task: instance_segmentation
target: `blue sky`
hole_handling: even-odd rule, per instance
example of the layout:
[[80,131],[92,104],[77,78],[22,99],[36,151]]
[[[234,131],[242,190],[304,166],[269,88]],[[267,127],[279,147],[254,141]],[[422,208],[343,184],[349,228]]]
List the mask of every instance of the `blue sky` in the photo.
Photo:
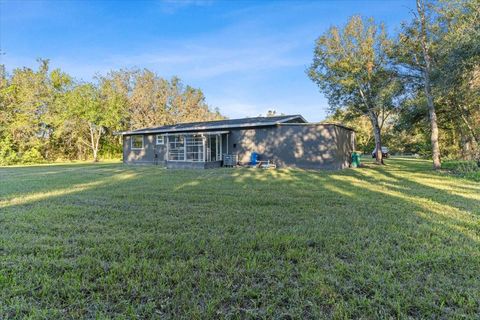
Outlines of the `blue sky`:
[[5,64],[8,70],[24,66],[35,67],[37,58],[49,58],[53,68],[60,68],[78,79],[91,80],[96,73],[104,74],[110,70],[122,68],[147,68],[166,78],[177,75],[186,83],[203,90],[209,104],[231,118],[260,115],[271,109],[288,114],[301,114],[310,121],[321,121],[327,114],[328,103],[318,89],[306,76],[305,70],[311,62],[315,39],[332,25],[344,25],[350,16],[357,14],[384,22],[393,33],[402,21],[410,18],[410,10],[415,7],[413,0],[365,1],[204,1],[197,0],[171,1],[8,1],[0,0],[0,63]]

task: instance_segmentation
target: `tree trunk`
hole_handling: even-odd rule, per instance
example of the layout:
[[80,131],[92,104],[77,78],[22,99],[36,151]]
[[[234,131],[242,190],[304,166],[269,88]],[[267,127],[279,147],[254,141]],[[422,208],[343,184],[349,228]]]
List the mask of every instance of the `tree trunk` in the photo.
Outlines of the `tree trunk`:
[[97,136],[95,148],[94,157],[94,161],[97,162],[98,162],[98,153],[100,141],[101,136],[103,132],[103,127],[97,127]]
[[480,137],[477,137],[475,130],[470,124],[467,118],[463,112],[465,111],[463,110],[459,110],[462,119],[467,128],[468,132],[469,133],[471,137],[472,143],[471,149],[467,156],[469,157],[479,161],[479,167],[480,165]]
[[98,151],[95,147],[93,150],[93,158],[94,158],[93,160],[94,162],[98,162],[98,158],[97,153]]
[[384,164],[382,151],[381,132],[379,124],[377,115],[372,111],[369,111],[368,114],[369,117],[372,125],[375,141],[375,145],[376,145],[375,149],[376,151],[375,156],[377,165],[378,164]]
[[[89,124],[91,143],[91,147],[93,154],[93,160],[94,162],[98,162],[98,157],[99,141],[101,136],[102,130],[102,128],[99,129],[95,128],[93,124]],[[97,137],[95,137],[95,134],[97,130]]]
[[461,117],[469,132],[471,136],[475,143],[476,144],[478,145],[480,141],[479,142],[480,138],[478,138],[474,129],[470,124],[466,117],[465,116],[462,111],[464,110],[459,110],[460,112]]
[[431,67],[431,60],[427,40],[427,36],[425,12],[424,4],[421,0],[417,0],[417,10],[419,14],[421,30],[420,42],[421,42],[423,56],[425,64],[423,69],[424,85],[424,91],[426,96],[431,130],[432,160],[433,158],[433,168],[437,170],[441,168],[439,140],[439,134],[437,121],[437,117],[432,95],[430,79]]
[[431,140],[432,150],[433,168],[435,169],[440,169],[441,167],[440,153],[439,142],[439,134],[437,122],[437,117],[434,104],[430,85],[428,72],[426,70],[425,75],[425,93],[427,98],[427,102],[429,113],[430,124],[431,130]]

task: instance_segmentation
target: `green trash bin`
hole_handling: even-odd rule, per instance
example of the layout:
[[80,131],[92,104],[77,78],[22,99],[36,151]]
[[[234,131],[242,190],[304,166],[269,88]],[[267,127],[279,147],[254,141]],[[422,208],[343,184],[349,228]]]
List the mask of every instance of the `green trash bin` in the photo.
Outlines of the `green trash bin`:
[[352,159],[351,166],[354,168],[360,167],[360,155],[358,153],[354,152],[353,152],[351,157]]

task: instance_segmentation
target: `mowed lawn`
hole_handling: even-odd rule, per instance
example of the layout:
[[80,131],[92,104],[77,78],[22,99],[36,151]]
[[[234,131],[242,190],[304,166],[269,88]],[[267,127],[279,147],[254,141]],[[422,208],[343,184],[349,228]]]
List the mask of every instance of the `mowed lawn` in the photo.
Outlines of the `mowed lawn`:
[[268,318],[299,319],[338,318],[478,318],[480,314],[480,183],[432,172],[429,161],[395,158],[382,168],[367,162],[367,168],[333,171],[226,169],[191,171],[167,170],[152,166],[127,166],[120,164],[79,164],[0,168],[0,318],[182,318],[191,319],[226,318]]

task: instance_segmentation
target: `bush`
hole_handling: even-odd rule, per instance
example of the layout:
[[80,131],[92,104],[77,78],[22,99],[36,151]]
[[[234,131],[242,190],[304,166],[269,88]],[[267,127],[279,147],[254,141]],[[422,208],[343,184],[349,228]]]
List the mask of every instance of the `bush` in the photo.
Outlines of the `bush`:
[[479,181],[480,183],[480,169],[479,171],[468,173],[464,175],[464,177],[475,181]]
[[44,159],[40,152],[35,148],[31,148],[24,153],[21,160],[22,160],[22,163],[27,164],[39,163],[44,161]]
[[442,164],[442,168],[447,170],[454,174],[476,181],[480,181],[480,164],[476,161],[447,161]]
[[445,169],[457,174],[464,174],[476,172],[480,170],[480,169],[476,161],[447,161],[442,164],[443,169]]
[[0,166],[11,165],[17,163],[19,159],[18,158],[16,151],[14,150],[12,141],[10,137],[6,136],[3,140],[0,140]]
[[120,159],[122,156],[123,149],[121,144],[111,144],[107,143],[103,145],[102,145],[101,149],[99,152],[99,158],[104,159]]

